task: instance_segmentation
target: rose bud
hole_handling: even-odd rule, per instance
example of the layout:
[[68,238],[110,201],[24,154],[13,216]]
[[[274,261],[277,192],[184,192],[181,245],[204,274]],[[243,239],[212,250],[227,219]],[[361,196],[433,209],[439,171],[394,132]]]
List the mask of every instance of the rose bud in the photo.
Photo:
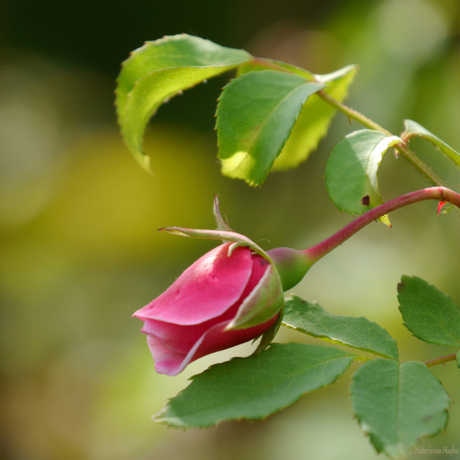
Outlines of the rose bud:
[[133,315],[145,322],[141,331],[147,334],[148,345],[152,354],[157,372],[173,376],[178,374],[191,362],[205,355],[238,345],[265,334],[268,340],[262,340],[264,349],[274,336],[281,320],[283,304],[283,291],[278,273],[270,258],[256,245],[245,237],[233,232],[168,228],[169,232],[184,235],[205,238],[223,238],[235,242],[228,242],[217,247],[203,256],[187,269],[182,274],[165,292]]

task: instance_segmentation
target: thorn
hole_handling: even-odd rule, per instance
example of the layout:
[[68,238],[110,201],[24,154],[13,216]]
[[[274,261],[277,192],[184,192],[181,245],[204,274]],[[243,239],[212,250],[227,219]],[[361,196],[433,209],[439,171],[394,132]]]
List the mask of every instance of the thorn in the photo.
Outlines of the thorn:
[[440,201],[438,205],[437,212],[438,217],[439,215],[441,210],[444,205],[448,203],[447,201]]

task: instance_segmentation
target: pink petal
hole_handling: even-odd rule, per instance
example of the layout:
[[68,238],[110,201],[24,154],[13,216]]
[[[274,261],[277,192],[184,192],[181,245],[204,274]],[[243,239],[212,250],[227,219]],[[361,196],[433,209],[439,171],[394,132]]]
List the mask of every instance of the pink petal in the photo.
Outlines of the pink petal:
[[147,338],[148,345],[154,360],[155,370],[159,373],[173,376],[178,374],[181,371],[177,371],[180,367],[184,359],[185,355],[174,351],[167,348],[161,341],[154,337],[148,335]]
[[181,325],[198,324],[221,315],[240,298],[248,282],[252,269],[252,260],[250,248],[238,247],[228,257],[228,248],[231,243],[227,243],[216,248],[206,254],[184,271],[180,277],[161,295],[133,315],[144,321],[148,319],[158,320]]
[[187,354],[204,334],[215,325],[232,319],[235,315],[241,303],[241,299],[222,315],[200,324],[192,325],[179,325],[156,320],[146,319],[141,331],[149,335],[154,336],[162,342],[168,348],[177,352]]
[[263,276],[271,263],[268,260],[259,255],[252,255],[252,259],[253,263],[251,275],[249,280],[245,288],[241,297],[244,300],[252,291],[256,287],[260,280]]
[[148,336],[148,344],[155,363],[155,368],[158,373],[174,376],[181,372],[190,363],[206,355],[241,344],[258,337],[266,331],[276,320],[277,316],[260,325],[247,329],[226,331],[225,329],[229,322],[228,320],[215,325],[200,337],[187,354],[178,352],[170,349],[156,337]]

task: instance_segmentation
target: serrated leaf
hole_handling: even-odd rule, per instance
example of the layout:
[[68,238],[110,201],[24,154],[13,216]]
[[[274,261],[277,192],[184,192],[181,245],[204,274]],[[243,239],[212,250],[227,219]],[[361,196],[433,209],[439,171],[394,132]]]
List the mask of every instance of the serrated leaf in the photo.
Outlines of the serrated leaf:
[[430,141],[434,144],[448,157],[458,166],[460,166],[460,153],[455,150],[442,140],[430,132],[422,126],[416,122],[411,120],[404,120],[405,131],[404,136],[408,139],[411,137],[416,136],[424,138]]
[[402,141],[397,136],[389,136],[378,131],[370,130],[360,130],[347,135],[332,151],[327,162],[325,177],[327,190],[330,198],[340,211],[344,211],[354,216],[360,215],[382,203],[378,183],[377,172],[383,156],[388,148]]
[[142,139],[145,128],[151,116],[162,103],[183,91],[205,80],[232,69],[253,58],[247,51],[219,46],[211,41],[183,34],[181,34],[146,43],[144,46],[133,52],[131,56],[125,61],[117,81],[116,98],[118,119],[125,142],[137,160],[144,168],[149,169],[149,157],[142,152]]
[[[336,109],[324,101],[317,95],[313,95],[304,105],[290,136],[280,155],[276,160],[273,166],[273,170],[283,170],[295,167],[300,163],[306,160],[311,152],[317,148],[319,142],[326,134],[336,110]],[[357,66],[349,66],[330,74],[324,75],[315,75],[298,68],[291,69],[295,66],[289,66],[290,70],[299,74],[304,73],[305,77],[326,85],[324,91],[335,99],[341,102],[345,99],[348,93],[348,89],[356,74],[357,70]]]
[[[312,95],[305,103],[288,140],[281,153],[275,161],[272,170],[283,170],[291,168],[306,160],[311,152],[315,150],[320,140],[326,134],[336,109],[316,95]],[[316,75],[306,70],[284,62],[258,58],[253,61],[238,67],[238,75],[253,71],[259,71],[269,68],[275,68],[301,76],[312,82],[323,83],[325,86],[324,91],[341,103],[347,95],[349,86],[352,82],[357,72],[357,67],[352,65],[326,75]]]
[[298,75],[270,70],[246,73],[232,80],[224,89],[219,99],[216,128],[218,133],[219,152],[218,156],[221,161],[223,174],[233,178],[243,179],[251,185],[259,185],[264,181],[290,134],[302,107],[309,96],[321,89],[324,85],[311,82]]
[[448,419],[449,397],[440,383],[424,364],[420,362],[407,362],[400,364],[395,361],[378,358],[362,365],[354,374],[350,389],[353,408],[359,423],[364,432],[368,434],[377,452],[384,452],[392,458],[406,458],[408,448],[416,444],[423,437],[435,435],[445,428]]
[[400,304],[399,308],[403,317],[404,325],[418,338],[426,342],[434,344],[456,346],[460,345],[460,310],[455,304],[449,296],[439,291],[436,287],[417,277],[411,277],[404,275],[398,285],[398,299]]
[[282,323],[285,326],[315,337],[366,351],[398,361],[399,355],[396,341],[390,336],[388,332],[377,324],[363,317],[356,318],[330,314],[319,305],[302,299],[295,295],[285,301],[285,311]]
[[208,427],[225,420],[249,419],[253,420],[262,419],[298,401],[304,394],[333,383],[349,366],[354,359],[353,355],[331,347],[293,343],[287,344],[273,344],[258,355],[245,358],[236,358],[230,361],[212,366],[202,374],[194,376],[190,385],[177,396],[169,401],[162,411],[154,417],[155,421],[178,427],[188,428],[197,427]]

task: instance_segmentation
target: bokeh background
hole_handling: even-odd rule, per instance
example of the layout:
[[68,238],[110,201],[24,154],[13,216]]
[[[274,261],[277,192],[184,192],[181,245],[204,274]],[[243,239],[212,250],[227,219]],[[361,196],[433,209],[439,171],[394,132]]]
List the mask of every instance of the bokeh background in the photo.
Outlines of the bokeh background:
[[[3,0],[0,9],[0,458],[10,460],[138,460],[175,459],[226,460],[369,459],[377,456],[355,422],[347,396],[351,370],[332,386],[308,395],[297,404],[263,422],[224,423],[212,429],[183,432],[152,423],[150,416],[187,384],[187,379],[215,362],[252,352],[247,345],[198,360],[176,378],[156,375],[139,320],[130,318],[133,312],[161,293],[187,266],[214,244],[155,232],[163,225],[213,229],[212,196],[217,193],[233,227],[268,249],[279,246],[306,247],[322,240],[350,221],[329,203],[322,176],[328,153],[344,134],[361,127],[337,114],[328,135],[308,161],[294,171],[271,174],[261,188],[251,189],[246,184],[220,176],[213,115],[219,91],[231,75],[215,78],[162,106],[147,131],[146,150],[151,156],[155,175],[147,175],[133,160],[121,140],[113,107],[115,81],[122,61],[145,41],[184,32],[265,57],[280,59],[318,73],[328,73],[351,63],[361,66],[347,102],[393,132],[401,133],[403,118],[415,119],[455,148],[460,149],[460,3],[456,0],[322,0],[212,0],[99,0]],[[374,223],[317,264],[294,292],[334,313],[357,316],[364,315],[384,326],[398,340],[403,360],[418,359],[425,361],[454,351],[420,343],[404,328],[397,308],[396,285],[402,274],[420,276],[447,293],[460,305],[460,219],[456,212],[436,217],[436,204],[429,201],[392,214],[393,229]],[[388,151],[381,168],[380,184],[383,200],[428,185],[411,167]],[[454,400],[448,430],[422,445],[460,447],[459,373],[454,363],[432,369]],[[410,145],[458,191],[460,170],[421,140]],[[280,331],[277,341],[306,340],[292,332]]]

